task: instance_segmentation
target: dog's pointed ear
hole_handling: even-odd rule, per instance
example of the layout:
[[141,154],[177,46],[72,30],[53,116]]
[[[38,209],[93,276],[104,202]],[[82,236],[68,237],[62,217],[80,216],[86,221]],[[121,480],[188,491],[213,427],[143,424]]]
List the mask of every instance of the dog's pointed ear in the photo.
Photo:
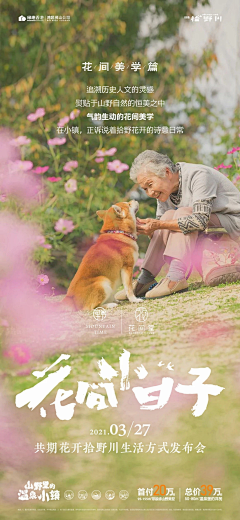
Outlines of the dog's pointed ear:
[[106,210],[99,210],[97,211],[96,212],[96,213],[101,220],[104,220],[106,214]]
[[124,210],[120,207],[116,205],[112,205],[112,207],[114,210],[114,211],[118,217],[123,218],[127,217],[126,216],[126,214]]

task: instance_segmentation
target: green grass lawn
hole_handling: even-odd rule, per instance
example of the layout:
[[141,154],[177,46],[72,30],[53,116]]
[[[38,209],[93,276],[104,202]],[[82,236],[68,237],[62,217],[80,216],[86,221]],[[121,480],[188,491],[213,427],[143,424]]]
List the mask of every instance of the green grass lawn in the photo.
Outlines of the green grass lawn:
[[[101,381],[97,361],[103,358],[119,373],[119,355],[125,349],[130,352],[130,390],[120,391],[120,375],[113,380],[118,402],[117,408],[109,407],[103,410],[90,409],[84,404],[76,404],[73,418],[69,421],[60,421],[57,417],[53,403],[57,389],[53,390],[41,405],[47,410],[47,418],[40,417],[39,406],[32,412],[26,407],[16,410],[16,416],[19,426],[24,426],[26,436],[32,449],[32,457],[36,459],[35,467],[24,471],[8,470],[2,472],[2,487],[6,486],[11,480],[17,490],[29,480],[36,481],[48,480],[55,483],[62,496],[65,490],[71,489],[76,495],[70,503],[63,498],[58,502],[17,502],[11,505],[5,501],[5,518],[56,518],[60,520],[75,518],[104,520],[108,518],[141,520],[147,518],[170,520],[190,518],[194,520],[217,519],[229,520],[237,517],[238,512],[240,466],[239,409],[240,381],[239,377],[240,313],[240,299],[239,284],[211,288],[198,286],[195,281],[188,293],[176,295],[161,300],[143,301],[148,313],[148,323],[154,326],[154,332],[128,334],[126,329],[122,335],[103,338],[93,336],[91,344],[83,345],[79,337],[79,349],[74,349],[68,362],[62,362],[61,367],[70,363],[72,370],[66,380],[57,387],[74,392],[62,405],[74,402],[79,380],[97,384]],[[197,397],[178,394],[174,389],[177,383],[190,384],[196,377],[188,374],[190,368],[210,367],[212,373],[206,383],[225,387],[219,396],[210,396],[206,411],[199,418],[193,417],[191,409]],[[173,390],[168,403],[160,410],[141,410],[132,390],[133,386],[151,386],[161,384],[162,377],[172,377],[174,381]],[[46,446],[48,442],[67,443],[91,443],[96,449],[92,452],[43,454],[37,459],[33,449],[38,441]],[[210,485],[222,488],[223,502],[192,502],[183,500],[185,488],[197,488],[203,485]],[[176,490],[176,502],[137,501],[137,488],[150,488],[161,483]],[[20,376],[11,368],[5,367],[5,384],[13,401],[16,394],[36,384],[36,380],[32,375]],[[134,307],[125,303],[115,309],[108,311],[108,319],[124,316],[124,321],[134,315]],[[118,442],[119,452],[126,441],[132,450],[134,444],[144,443],[144,452],[136,453],[108,453],[110,445]],[[18,507],[87,509],[84,511],[59,511],[17,512]],[[127,434],[132,423],[133,427],[128,437],[109,434],[110,424],[125,425]],[[167,441],[169,449],[175,442],[180,445],[180,453],[157,453],[158,447]],[[31,369],[42,369],[57,359],[57,355],[31,364]],[[134,370],[143,364],[148,373],[146,379],[139,380]],[[136,434],[137,424],[149,424],[150,428],[146,436]],[[115,490],[116,496],[112,502],[105,499],[105,490]],[[103,496],[98,502],[91,499],[91,491],[100,490]],[[77,494],[83,488],[89,495],[86,501],[79,501]],[[117,495],[123,488],[129,492],[129,498],[124,502]],[[96,452],[97,443],[107,443],[106,452]],[[197,453],[195,448],[200,441],[206,447],[203,453]],[[91,435],[89,430],[106,430],[106,434]],[[156,444],[154,453],[145,452],[150,443]],[[188,453],[182,450],[186,443],[192,444],[192,451]],[[157,509],[168,509],[168,511],[143,511],[148,508]],[[173,371],[166,369],[169,362],[175,367]],[[206,507],[223,511],[202,511]],[[181,488],[181,502],[179,502],[179,488]],[[165,365],[158,367],[160,360]],[[101,388],[100,393],[105,394],[105,390]],[[133,509],[124,512],[119,509]]]

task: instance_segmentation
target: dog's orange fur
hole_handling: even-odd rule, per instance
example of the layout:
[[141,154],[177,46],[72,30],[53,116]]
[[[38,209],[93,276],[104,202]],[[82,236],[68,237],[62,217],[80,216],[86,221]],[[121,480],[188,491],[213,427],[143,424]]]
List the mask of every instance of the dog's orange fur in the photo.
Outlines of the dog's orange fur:
[[68,305],[72,310],[92,310],[97,307],[114,302],[114,295],[122,282],[131,302],[137,302],[142,300],[137,299],[133,293],[132,284],[133,267],[137,260],[138,254],[138,247],[136,241],[129,237],[123,234],[116,234],[104,233],[108,230],[119,230],[130,233],[136,237],[136,221],[135,214],[138,209],[138,203],[135,201],[121,202],[104,211],[97,211],[98,216],[104,220],[97,242],[91,247],[84,257],[70,285],[63,303]]

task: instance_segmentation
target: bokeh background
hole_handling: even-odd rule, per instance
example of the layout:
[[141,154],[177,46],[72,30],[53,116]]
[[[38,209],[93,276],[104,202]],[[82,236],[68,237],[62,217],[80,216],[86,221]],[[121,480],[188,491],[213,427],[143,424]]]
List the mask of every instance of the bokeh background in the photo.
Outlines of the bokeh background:
[[[0,31],[1,51],[0,84],[1,91],[0,174],[0,259],[1,395],[0,408],[3,424],[0,442],[2,517],[7,518],[54,518],[128,518],[142,520],[152,515],[162,520],[177,520],[188,515],[195,520],[208,518],[230,520],[238,516],[239,458],[239,317],[240,301],[238,285],[216,288],[192,287],[191,294],[173,296],[170,303],[148,302],[149,321],[156,333],[132,336],[113,332],[107,340],[87,334],[84,319],[78,315],[62,318],[45,297],[65,291],[85,252],[97,238],[101,225],[96,216],[96,210],[108,208],[112,203],[133,198],[140,201],[139,217],[155,217],[156,204],[129,180],[129,170],[136,155],[148,148],[167,154],[173,161],[200,162],[217,168],[240,188],[240,88],[240,17],[238,0],[212,0],[208,2],[191,0],[85,0],[54,2],[45,0],[17,2],[10,0],[1,7]],[[15,395],[36,383],[31,371],[50,365],[63,351],[71,354],[72,374],[62,388],[76,392],[78,380],[99,382],[97,362],[102,356],[118,371],[119,355],[123,348],[130,350],[134,368],[144,363],[149,373],[149,386],[170,373],[157,370],[159,361],[175,363],[175,380],[190,384],[189,368],[208,366],[212,369],[211,382],[227,389],[218,397],[210,399],[207,411],[197,420],[190,414],[195,399],[171,399],[167,408],[154,414],[149,439],[160,445],[163,441],[206,445],[206,453],[161,454],[159,461],[154,454],[127,455],[127,459],[113,454],[64,454],[52,455],[33,453],[36,443],[93,441],[89,435],[90,428],[108,428],[111,423],[147,422],[138,405],[124,394],[117,410],[92,411],[77,405],[74,418],[66,423],[55,418],[52,395],[46,400],[47,418],[40,417],[39,407],[32,412],[26,408],[17,410],[14,403]],[[37,503],[42,512],[18,512],[17,493],[28,480],[54,482],[61,491],[72,489],[76,496],[79,489],[128,490],[130,494],[129,509],[136,506],[136,488],[164,483],[170,487],[198,487],[204,483],[223,488],[223,512],[162,512],[52,511],[55,504]],[[87,126],[95,126],[86,115],[90,112],[119,112],[119,107],[94,109],[76,105],[76,99],[116,99],[120,101],[132,99],[153,99],[165,102],[154,109],[125,107],[120,111],[154,113],[150,126],[183,127],[183,133],[96,135],[87,133]],[[87,86],[154,86],[153,94],[87,94]],[[126,324],[134,322],[134,310],[126,304],[120,310],[109,312],[108,320],[120,323],[121,312]],[[20,16],[70,16],[69,22],[18,22]],[[203,13],[219,14],[222,20],[203,22]],[[76,498],[69,504],[62,499],[59,507],[79,508],[80,501]],[[139,237],[140,257],[144,256],[148,239]],[[158,62],[158,72],[147,72],[148,61]],[[129,64],[134,61],[143,64],[140,71],[132,72]],[[98,70],[100,62],[109,62],[110,70],[106,72]],[[84,72],[84,62],[93,62],[93,72]],[[118,62],[125,62],[125,71],[117,72],[114,66]],[[131,384],[139,382],[131,367]],[[103,500],[98,507],[103,509],[109,505]],[[62,135],[57,132],[60,125],[66,129]],[[77,126],[80,133],[67,131]],[[134,125],[143,126],[142,121],[134,121]],[[122,508],[119,499],[114,507]],[[129,442],[135,442],[135,437],[130,435]],[[88,500],[88,509],[95,506]],[[108,441],[108,437],[96,441]]]

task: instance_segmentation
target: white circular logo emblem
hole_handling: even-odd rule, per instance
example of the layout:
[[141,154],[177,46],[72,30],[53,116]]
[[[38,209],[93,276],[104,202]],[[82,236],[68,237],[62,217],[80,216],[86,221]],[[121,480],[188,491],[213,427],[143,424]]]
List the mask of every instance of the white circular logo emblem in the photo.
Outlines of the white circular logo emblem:
[[138,322],[145,322],[147,320],[148,316],[148,312],[146,308],[142,306],[143,307],[138,307],[135,312],[135,317]]
[[84,500],[87,499],[88,495],[88,493],[84,490],[80,490],[78,493],[78,497],[80,500]]
[[125,500],[128,499],[129,495],[128,491],[126,490],[122,490],[119,492],[119,496],[121,500]]
[[93,310],[93,316],[95,320],[100,321],[104,320],[106,317],[106,311],[105,309],[101,307],[98,307]]
[[109,500],[113,500],[115,497],[115,492],[112,490],[108,490],[107,492],[106,490],[105,497]]
[[95,500],[99,500],[101,497],[101,492],[98,490],[94,490],[91,494],[92,498]]
[[74,496],[74,492],[71,490],[66,490],[64,493],[64,498],[67,500],[72,500]]

